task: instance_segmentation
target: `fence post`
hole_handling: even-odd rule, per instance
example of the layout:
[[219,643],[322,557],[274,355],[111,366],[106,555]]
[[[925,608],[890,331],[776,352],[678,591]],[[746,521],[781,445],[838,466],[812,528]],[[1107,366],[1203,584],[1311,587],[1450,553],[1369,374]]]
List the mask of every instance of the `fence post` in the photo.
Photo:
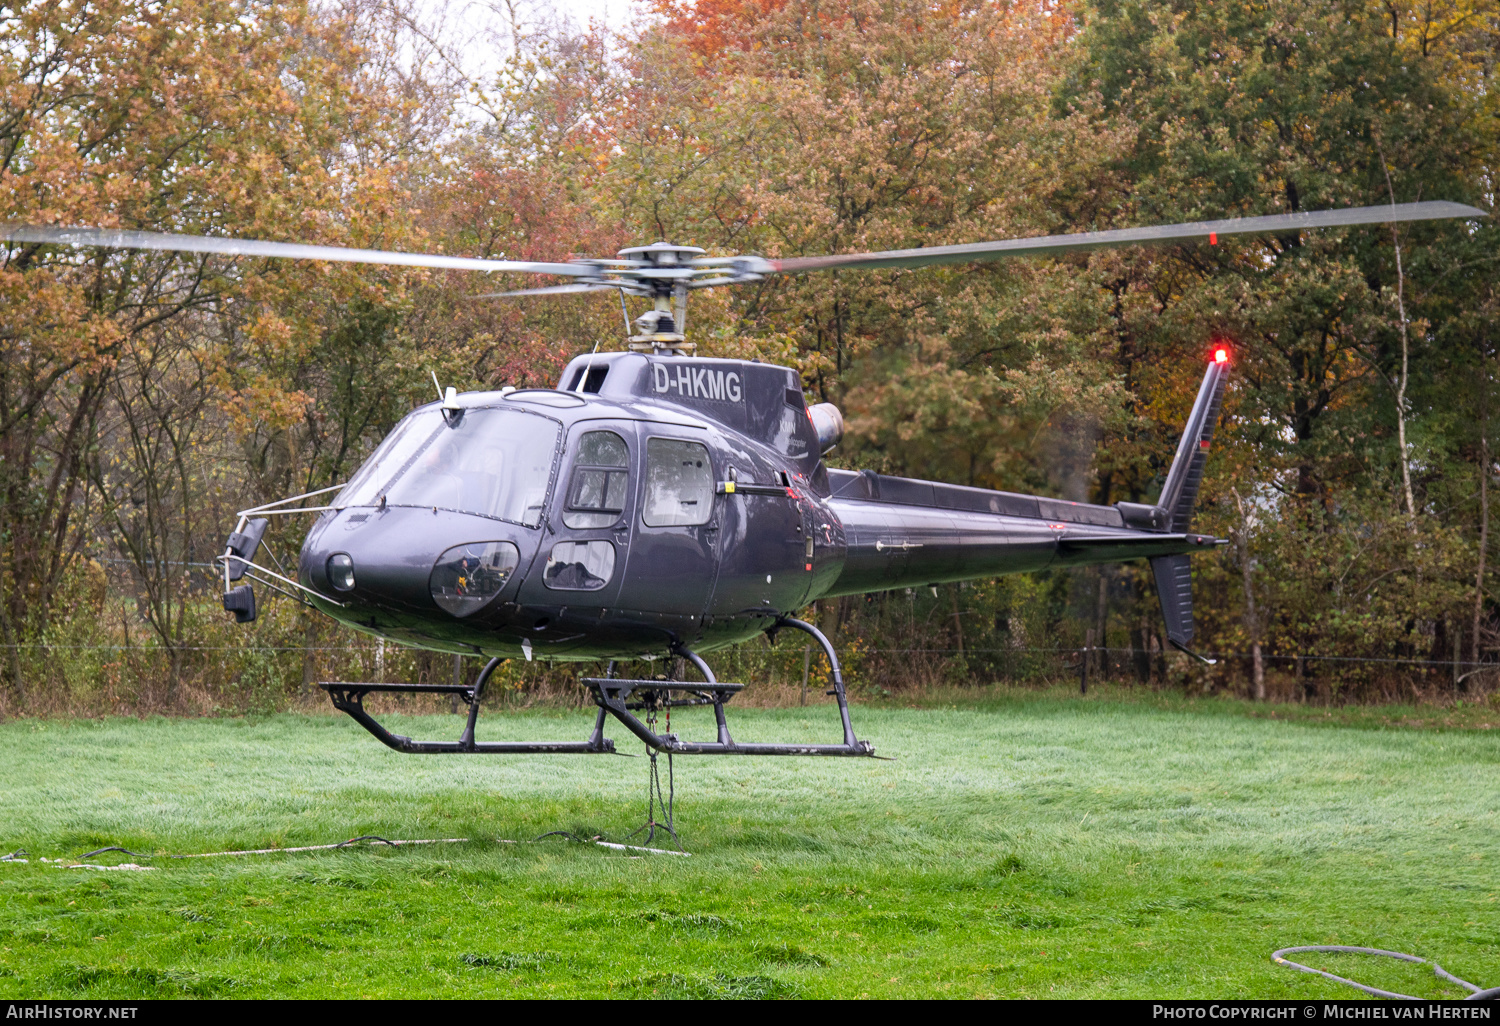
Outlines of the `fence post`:
[[1087,691],[1088,673],[1089,662],[1091,657],[1091,652],[1094,646],[1094,629],[1089,629],[1086,633],[1085,645],[1080,654],[1080,693],[1086,695]]
[[800,704],[805,707],[806,703],[810,666],[811,650],[810,643],[804,646],[804,664],[802,673],[801,692],[801,697]]

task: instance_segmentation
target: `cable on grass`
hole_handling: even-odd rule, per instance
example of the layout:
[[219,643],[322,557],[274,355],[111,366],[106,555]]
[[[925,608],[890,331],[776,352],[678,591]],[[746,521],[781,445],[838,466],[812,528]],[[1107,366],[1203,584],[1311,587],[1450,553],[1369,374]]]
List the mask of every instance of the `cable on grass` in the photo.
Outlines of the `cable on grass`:
[[1300,972],[1318,975],[1356,988],[1373,996],[1393,999],[1418,1001],[1427,999],[1375,988],[1341,976],[1293,962],[1282,956],[1291,953],[1308,952],[1361,954],[1389,957],[1408,962],[1431,965],[1436,976],[1458,984],[1471,992],[1463,1001],[1486,1001],[1500,999],[1500,987],[1485,989],[1452,975],[1435,962],[1410,954],[1364,947],[1336,945],[1288,946],[1273,952],[1270,959],[1277,964]]
[[[145,868],[129,863],[118,866],[85,865],[82,861],[107,852],[120,852],[139,859],[166,858],[175,860],[233,856],[282,854],[341,849],[363,842],[383,844],[395,848],[403,846],[454,843],[472,843],[470,838],[406,839],[391,840],[377,835],[362,835],[338,843],[290,847],[168,855],[147,856],[119,846],[110,846],[95,850],[78,857],[69,865],[66,859],[51,860],[43,858],[42,862],[57,862],[56,868],[81,868],[104,869]],[[608,840],[601,835],[586,839],[569,831],[551,831],[535,839],[539,841],[551,836],[561,836],[578,842],[620,850],[642,851],[657,854],[688,855],[686,851],[674,851],[624,844]],[[23,848],[0,857],[0,863],[28,864],[30,852]],[[513,844],[518,842],[497,838],[496,842]]]
[[313,845],[284,848],[274,848],[175,855],[169,857],[175,859],[184,859],[229,856],[293,853],[320,850],[331,850],[340,849],[362,840],[375,840],[397,848],[404,845],[415,845],[449,843],[468,843],[472,840],[467,838],[409,839],[391,841],[374,835],[365,835],[334,844]]
[[116,846],[111,846],[95,850],[78,857],[77,861],[82,861],[103,853],[117,851],[138,858],[149,858],[153,857],[134,852],[122,847]]
[[368,841],[379,842],[392,847],[398,847],[397,843],[376,835],[362,835],[339,843],[331,847],[340,848],[352,845],[361,841]]

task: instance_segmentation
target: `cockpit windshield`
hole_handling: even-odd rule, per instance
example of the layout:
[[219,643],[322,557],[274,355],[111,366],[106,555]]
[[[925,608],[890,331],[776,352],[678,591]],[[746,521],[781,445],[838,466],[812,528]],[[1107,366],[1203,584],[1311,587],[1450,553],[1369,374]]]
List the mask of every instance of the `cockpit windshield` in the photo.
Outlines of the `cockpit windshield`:
[[439,409],[431,409],[411,414],[390,435],[331,504],[339,508],[378,505],[383,495],[388,505],[437,507],[490,516],[535,528],[541,521],[561,429],[553,420],[521,411],[480,408],[467,410],[451,424]]

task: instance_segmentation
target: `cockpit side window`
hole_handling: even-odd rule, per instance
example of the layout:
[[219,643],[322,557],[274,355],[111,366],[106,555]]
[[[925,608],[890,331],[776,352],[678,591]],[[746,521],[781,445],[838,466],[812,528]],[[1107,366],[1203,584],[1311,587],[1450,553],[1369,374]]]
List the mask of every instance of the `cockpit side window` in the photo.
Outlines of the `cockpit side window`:
[[580,439],[563,519],[565,526],[575,529],[602,528],[612,526],[623,512],[629,490],[629,451],[624,441],[616,432],[600,430],[584,433]]
[[687,526],[707,523],[712,516],[714,488],[712,467],[706,447],[694,442],[663,438],[649,438],[646,450],[646,481],[643,521],[648,527]]

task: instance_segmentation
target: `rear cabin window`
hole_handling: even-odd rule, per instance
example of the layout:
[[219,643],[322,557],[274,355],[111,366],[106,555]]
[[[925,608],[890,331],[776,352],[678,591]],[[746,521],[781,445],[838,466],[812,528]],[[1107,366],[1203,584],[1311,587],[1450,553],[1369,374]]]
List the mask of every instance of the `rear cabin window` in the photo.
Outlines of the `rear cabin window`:
[[624,509],[629,488],[629,452],[623,439],[612,431],[593,431],[581,435],[563,520],[567,527],[575,529],[601,528],[613,525],[619,518]]
[[643,522],[648,526],[688,526],[706,523],[711,517],[714,490],[711,465],[707,449],[699,443],[663,438],[650,438],[646,443],[646,480]]

